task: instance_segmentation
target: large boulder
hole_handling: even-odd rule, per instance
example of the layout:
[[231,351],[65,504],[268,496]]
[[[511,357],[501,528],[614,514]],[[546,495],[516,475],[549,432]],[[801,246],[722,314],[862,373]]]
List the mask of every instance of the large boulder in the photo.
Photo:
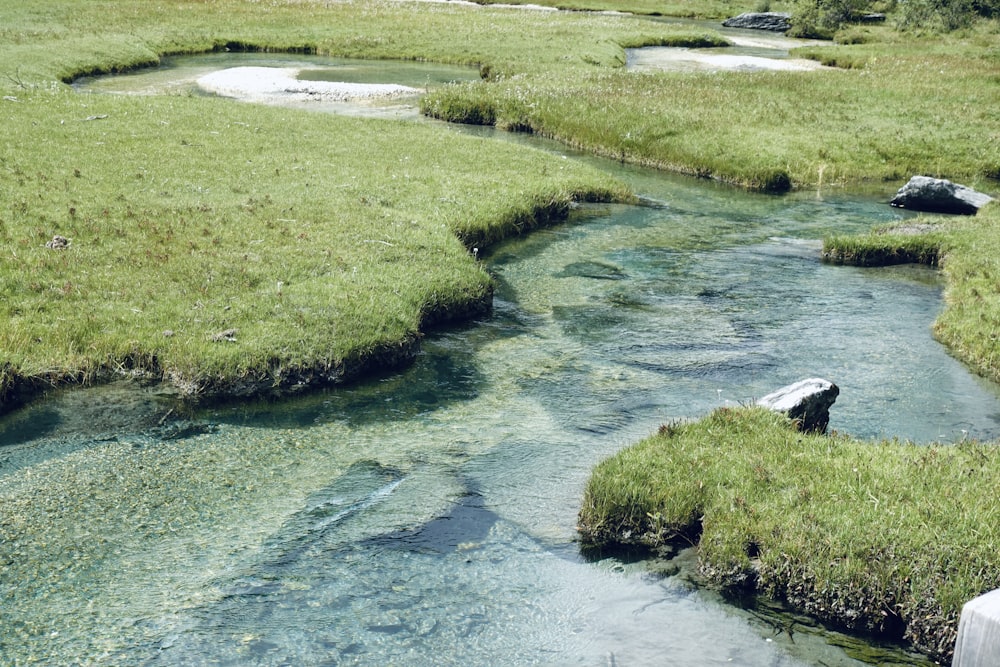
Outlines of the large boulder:
[[733,28],[764,30],[776,32],[787,32],[791,26],[791,14],[780,12],[747,12],[723,21],[723,26]]
[[831,382],[818,378],[810,378],[784,387],[775,391],[758,400],[757,404],[778,412],[785,413],[790,418],[796,421],[800,430],[807,431],[825,432],[829,422],[829,410],[839,394],[839,388]]
[[992,201],[992,197],[969,188],[944,179],[938,179],[925,176],[913,176],[908,183],[898,190],[890,205],[917,211],[958,214],[975,215],[979,208]]

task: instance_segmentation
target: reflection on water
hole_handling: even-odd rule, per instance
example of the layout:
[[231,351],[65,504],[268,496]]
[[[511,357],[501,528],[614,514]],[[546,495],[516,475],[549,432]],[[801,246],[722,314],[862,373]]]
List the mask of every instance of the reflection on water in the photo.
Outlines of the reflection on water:
[[973,378],[931,339],[928,328],[941,303],[936,273],[915,267],[868,271],[821,264],[818,238],[831,231],[848,232],[908,214],[868,198],[764,197],[636,169],[615,168],[655,205],[585,207],[572,222],[500,245],[486,257],[499,285],[493,317],[427,337],[415,366],[401,373],[334,391],[275,403],[245,404],[179,416],[150,389],[112,387],[72,392],[0,419],[0,577],[0,652],[10,662],[182,665],[522,665],[821,665],[914,664],[917,658],[851,641],[794,616],[728,605],[690,581],[692,549],[669,561],[579,553],[573,528],[583,486],[593,464],[673,419],[700,416],[717,405],[745,402],[798,379],[820,375],[841,385],[830,427],[864,437],[899,436],[924,441],[1000,434],[997,387]]

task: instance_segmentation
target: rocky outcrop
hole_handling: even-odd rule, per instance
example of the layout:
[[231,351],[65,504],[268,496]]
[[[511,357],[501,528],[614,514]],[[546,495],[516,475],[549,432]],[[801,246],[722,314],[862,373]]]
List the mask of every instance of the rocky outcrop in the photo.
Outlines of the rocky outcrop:
[[787,32],[791,26],[790,20],[791,14],[779,12],[748,12],[728,19],[723,22],[723,26],[733,28],[762,30],[776,32]]
[[824,432],[829,422],[829,410],[839,394],[839,388],[833,383],[823,379],[813,378],[800,381],[777,390],[758,400],[757,404],[785,414],[797,423],[800,430],[809,431]]
[[898,190],[890,205],[916,211],[970,215],[975,215],[982,206],[992,201],[992,197],[969,188],[944,179],[938,179],[925,176],[913,176],[908,183]]

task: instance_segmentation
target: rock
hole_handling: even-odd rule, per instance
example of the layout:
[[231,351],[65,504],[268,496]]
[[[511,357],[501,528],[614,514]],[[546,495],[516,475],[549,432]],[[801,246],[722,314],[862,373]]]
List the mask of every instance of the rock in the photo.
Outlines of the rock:
[[210,340],[214,342],[236,342],[237,329],[228,329],[214,334],[210,336]]
[[872,13],[866,13],[857,17],[857,21],[862,24],[881,23],[885,22],[887,16],[883,13],[874,12]]
[[992,197],[961,185],[956,184],[944,179],[937,179],[925,176],[913,176],[908,183],[898,190],[890,205],[917,211],[971,215],[975,215],[979,208],[992,201]]
[[1000,590],[993,590],[966,603],[962,608],[954,654],[953,667],[985,667],[996,664],[1000,658]]
[[59,235],[55,235],[52,239],[45,244],[45,247],[58,250],[69,248],[70,242],[68,239],[64,237]]
[[813,378],[800,381],[777,390],[758,400],[757,404],[778,412],[784,413],[797,422],[800,430],[824,432],[829,422],[829,410],[839,394],[839,388],[833,383],[823,379]]
[[790,29],[791,25],[790,21],[791,15],[787,13],[777,12],[748,12],[728,19],[723,22],[723,26],[734,28],[763,30],[777,32],[785,32]]

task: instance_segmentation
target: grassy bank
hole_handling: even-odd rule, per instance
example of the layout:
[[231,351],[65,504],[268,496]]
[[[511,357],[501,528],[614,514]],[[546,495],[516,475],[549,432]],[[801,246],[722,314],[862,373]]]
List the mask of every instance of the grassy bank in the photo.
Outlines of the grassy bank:
[[588,539],[657,545],[676,539],[699,539],[702,570],[720,585],[755,588],[817,616],[858,631],[901,635],[932,656],[947,660],[953,648],[961,606],[979,593],[1000,586],[1000,565],[996,558],[1000,530],[995,489],[1000,482],[1000,448],[971,442],[948,446],[858,442],[847,438],[799,434],[784,418],[761,409],[720,409],[697,423],[670,426],[597,466],[588,484],[580,518],[582,532]]
[[[375,357],[394,365],[411,354],[423,321],[488,309],[491,281],[469,252],[474,244],[523,230],[540,220],[562,217],[572,199],[624,197],[628,194],[600,175],[534,151],[453,135],[425,126],[362,121],[197,98],[129,98],[58,93],[28,94],[0,107],[4,125],[19,138],[3,150],[6,209],[0,231],[2,285],[0,342],[6,369],[0,391],[15,392],[34,378],[54,383],[95,379],[111,371],[167,378],[187,393],[248,393],[341,380]],[[46,247],[55,234],[70,240],[65,249]]]
[[586,69],[574,66],[558,71],[527,71],[436,92],[425,99],[424,108],[431,115],[457,121],[491,122],[503,127],[532,131],[605,156],[730,182],[753,189],[778,190],[797,187],[904,181],[914,174],[940,175],[994,188],[1000,162],[1000,139],[995,132],[1000,91],[995,84],[996,24],[985,23],[964,33],[920,38],[903,36],[887,27],[864,29],[864,43],[812,47],[799,53],[838,67],[811,73],[791,72],[630,73],[621,69]]
[[[64,84],[79,74],[122,70],[157,61],[162,54],[238,47],[312,51],[347,56],[420,58],[459,63],[501,62],[508,52],[539,63],[566,56],[598,62],[619,56],[608,35],[626,40],[652,39],[650,29],[616,17],[550,16],[538,13],[386,3],[351,5],[293,2],[268,5],[224,0],[210,3],[78,2],[44,0],[0,9],[0,118],[8,138],[0,150],[0,315],[0,403],[10,406],[56,384],[96,381],[115,374],[169,380],[184,394],[252,394],[332,382],[409,359],[424,324],[488,309],[491,283],[468,249],[564,216],[573,199],[623,199],[630,195],[605,175],[532,150],[455,135],[427,126],[341,118],[186,96],[158,97],[81,96]],[[70,240],[64,250],[45,247],[57,234]],[[442,41],[441,34],[462,34],[465,39]]]

